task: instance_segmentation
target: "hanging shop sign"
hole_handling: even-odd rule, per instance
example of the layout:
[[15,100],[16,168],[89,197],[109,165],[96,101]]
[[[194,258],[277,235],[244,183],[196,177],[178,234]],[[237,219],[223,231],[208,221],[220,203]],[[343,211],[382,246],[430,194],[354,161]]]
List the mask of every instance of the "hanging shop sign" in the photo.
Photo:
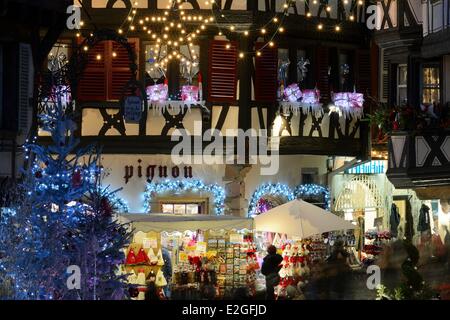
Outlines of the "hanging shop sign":
[[184,178],[188,179],[193,178],[192,167],[190,166],[179,167],[177,166],[170,167],[166,165],[161,165],[151,164],[145,167],[143,167],[141,159],[138,159],[138,166],[128,165],[124,167],[125,174],[124,175],[126,185],[132,177],[136,175],[139,178],[145,177],[150,183],[155,177],[164,178],[169,178],[169,176],[173,178]]
[[143,100],[138,96],[129,96],[124,99],[123,107],[124,109],[124,118],[125,122],[130,123],[140,123],[141,117],[142,117],[143,107]]
[[386,161],[380,160],[374,160],[357,166],[346,170],[345,173],[348,174],[382,174],[386,173]]

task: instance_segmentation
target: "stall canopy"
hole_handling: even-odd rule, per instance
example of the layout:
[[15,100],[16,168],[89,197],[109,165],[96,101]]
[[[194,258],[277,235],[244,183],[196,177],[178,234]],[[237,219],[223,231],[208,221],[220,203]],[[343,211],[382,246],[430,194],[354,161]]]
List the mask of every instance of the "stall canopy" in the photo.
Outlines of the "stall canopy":
[[250,219],[228,216],[198,215],[178,215],[156,214],[125,214],[120,216],[120,221],[123,223],[131,223],[133,227],[136,231],[150,232],[151,231],[160,232],[164,231],[169,232],[178,231],[182,232],[188,230],[194,231],[197,230],[230,230],[234,229],[238,230],[245,229],[253,230],[253,221]]
[[302,238],[307,238],[314,235],[332,231],[354,229],[355,225],[333,214],[302,200],[297,199],[284,204],[259,215],[254,218],[254,227],[257,231],[261,231],[281,233]]

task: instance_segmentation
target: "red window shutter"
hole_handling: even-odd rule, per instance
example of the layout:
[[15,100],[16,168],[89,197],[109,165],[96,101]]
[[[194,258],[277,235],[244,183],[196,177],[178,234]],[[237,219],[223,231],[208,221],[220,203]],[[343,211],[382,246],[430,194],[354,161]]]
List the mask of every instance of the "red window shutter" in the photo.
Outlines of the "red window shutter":
[[366,95],[370,94],[371,88],[371,56],[369,50],[356,50],[356,88],[357,92],[363,93]]
[[[102,101],[106,100],[107,94],[106,86],[107,70],[105,58],[107,55],[107,42],[103,41],[98,43],[88,51],[88,59],[86,67],[81,77],[78,90],[78,98],[83,101]],[[101,59],[97,59],[97,55],[101,57]]]
[[278,70],[278,52],[277,48],[273,47],[266,46],[265,48],[261,49],[264,44],[262,43],[256,43],[255,46],[256,50],[261,52],[261,55],[255,57],[255,100],[259,102],[275,102],[277,99],[278,75],[277,68]]
[[[210,45],[209,52],[209,60],[208,77],[209,81],[208,96],[208,100],[212,102],[227,102],[231,103],[236,101],[237,79],[237,43],[233,42],[217,40],[213,40]],[[226,48],[227,45],[231,45],[229,49]]]
[[318,47],[316,52],[317,62],[316,76],[317,86],[321,93],[321,97],[326,101],[330,101],[330,94],[329,77],[328,73],[329,69],[329,48],[325,47]]
[[[121,45],[116,42],[112,42],[110,46],[111,46],[110,63],[110,70],[108,80],[108,100],[121,100],[124,88],[129,80],[131,80],[133,75],[130,69],[130,63],[131,63],[128,51]],[[129,42],[137,57],[139,56],[138,50],[139,46],[138,43],[138,39],[129,39]],[[113,52],[117,54],[113,58]]]

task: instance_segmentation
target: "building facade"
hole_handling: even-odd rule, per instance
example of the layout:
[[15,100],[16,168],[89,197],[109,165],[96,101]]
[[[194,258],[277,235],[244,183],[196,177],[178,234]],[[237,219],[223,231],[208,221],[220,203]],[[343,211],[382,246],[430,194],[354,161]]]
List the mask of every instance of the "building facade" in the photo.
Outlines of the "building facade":
[[[341,110],[333,104],[334,93],[358,91],[370,97],[376,75],[370,56],[374,48],[365,24],[365,7],[362,1],[300,1],[217,1],[213,4],[200,1],[145,1],[82,1],[82,27],[78,30],[68,31],[61,35],[48,59],[62,54],[70,64],[75,56],[81,67],[75,95],[80,116],[78,133],[82,145],[97,143],[103,146],[103,166],[110,171],[104,182],[116,188],[123,188],[120,194],[128,203],[130,212],[140,213],[149,212],[253,215],[259,204],[277,205],[293,198],[300,185],[327,185],[331,155],[365,160],[369,151],[368,126],[357,113]],[[241,138],[243,132],[267,130],[268,141],[280,138],[276,148],[279,152],[278,169],[268,176],[260,173],[267,164],[240,159],[242,155],[238,146],[229,155],[236,160],[208,165],[201,163],[175,164],[171,153],[177,144],[171,137],[175,129],[186,130],[193,146],[188,156],[200,155],[208,150],[210,142],[198,140],[211,130],[243,147],[242,151],[248,156],[252,142]],[[209,20],[189,44],[179,46],[179,52],[195,63],[195,71],[188,70],[184,59],[170,59],[168,47],[159,46],[157,31],[151,29],[151,21],[168,17],[166,26],[170,26],[170,17],[181,12],[186,16],[186,30],[192,25],[201,26],[194,19]],[[317,111],[314,104],[303,106],[283,98],[283,87],[298,83],[302,91],[315,94],[320,89],[320,99],[317,104],[326,107]],[[143,106],[137,121],[129,121],[124,101],[130,96],[140,96]],[[188,85],[201,86],[202,98],[190,104],[183,100],[183,88]],[[168,90],[168,100],[163,103],[154,101],[143,93],[159,85]],[[163,64],[163,73],[155,73],[155,59]],[[177,191],[175,183],[186,184],[182,192]],[[224,192],[224,198],[215,188],[216,183]],[[41,131],[42,142],[48,140]]]

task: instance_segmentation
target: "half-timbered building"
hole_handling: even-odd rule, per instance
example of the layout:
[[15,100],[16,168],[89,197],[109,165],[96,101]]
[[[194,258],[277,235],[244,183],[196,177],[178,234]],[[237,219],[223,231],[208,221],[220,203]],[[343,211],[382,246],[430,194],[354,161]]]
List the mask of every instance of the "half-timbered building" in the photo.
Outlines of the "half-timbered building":
[[[79,1],[83,19],[79,29],[65,32],[59,39],[52,52],[53,56],[63,53],[70,62],[75,55],[79,68],[79,79],[73,93],[79,116],[78,131],[82,144],[98,143],[103,146],[103,165],[111,171],[105,181],[116,187],[124,187],[120,195],[128,201],[131,212],[161,212],[175,208],[190,208],[197,213],[214,213],[214,196],[192,192],[180,197],[176,191],[150,199],[145,188],[150,183],[184,180],[200,180],[207,186],[217,182],[226,193],[223,213],[244,216],[251,214],[256,198],[266,194],[289,200],[296,186],[303,184],[327,184],[327,172],[331,169],[329,156],[353,159],[366,159],[369,152],[368,123],[361,121],[362,113],[344,112],[333,104],[334,92],[358,92],[369,98],[376,87],[376,66],[371,58],[374,50],[365,21],[365,1],[332,0],[328,1],[164,1],[160,0],[120,1]],[[186,129],[192,138],[198,138],[208,130],[216,130],[226,137],[237,141],[239,130],[267,130],[269,138],[279,137],[280,168],[275,175],[260,175],[261,164],[244,163],[207,165],[197,164],[178,166],[172,162],[171,152],[177,143],[170,139],[175,129]],[[198,70],[191,78],[183,76],[183,60],[172,59],[165,65],[164,76],[154,75],[156,39],[152,33],[153,23],[173,4],[189,19],[209,17],[210,21],[192,42],[190,47],[180,45],[180,52],[195,55]],[[129,121],[124,103],[131,91],[141,93],[153,85],[167,85],[168,101],[163,104],[153,103],[147,94],[139,121]],[[320,92],[320,110],[300,107],[295,103],[280,100],[280,84],[285,87],[299,82],[301,91]],[[183,86],[202,84],[202,101],[186,104],[181,97]],[[193,142],[192,155],[207,148],[207,142],[195,147]],[[300,69],[299,62],[308,60],[305,69]],[[286,66],[281,79],[280,65],[284,62]]]

